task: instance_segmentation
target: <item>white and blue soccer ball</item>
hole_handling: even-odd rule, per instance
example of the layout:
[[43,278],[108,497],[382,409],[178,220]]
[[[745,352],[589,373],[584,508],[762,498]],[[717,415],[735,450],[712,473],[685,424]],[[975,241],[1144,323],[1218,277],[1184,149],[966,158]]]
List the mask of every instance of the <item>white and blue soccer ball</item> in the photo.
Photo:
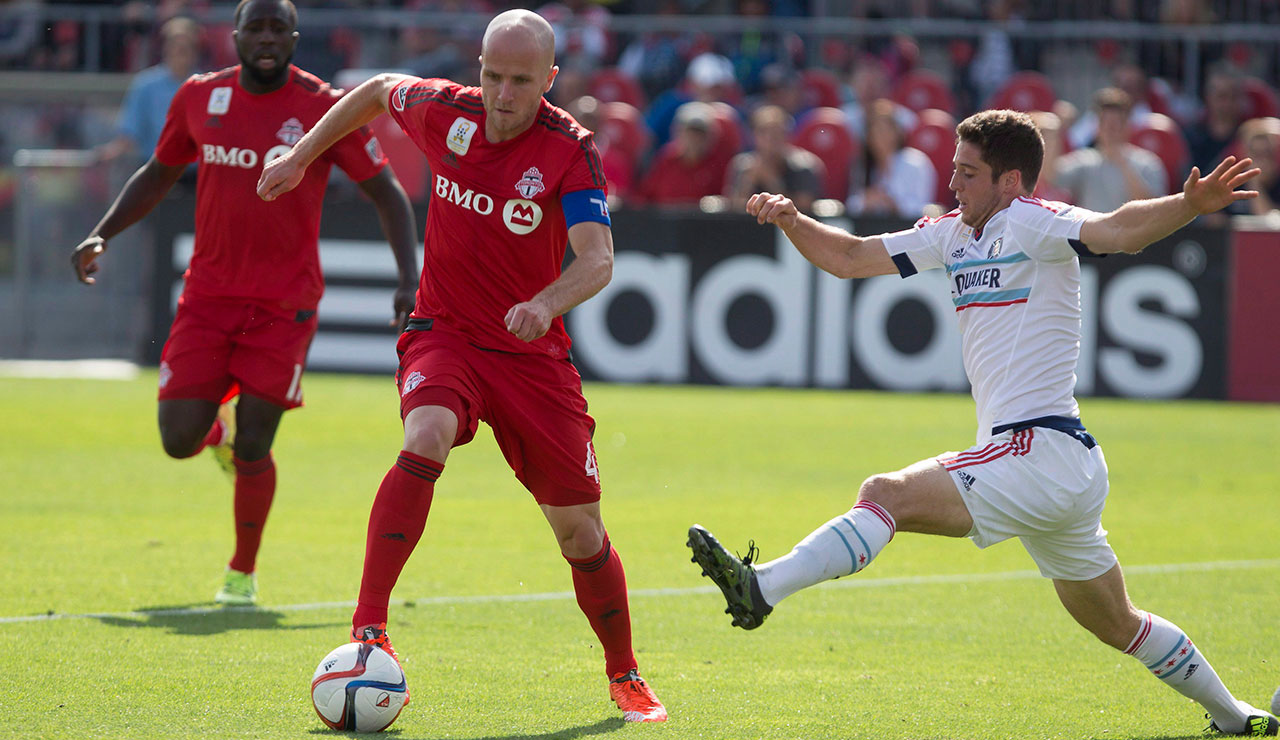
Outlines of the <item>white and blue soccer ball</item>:
[[315,710],[324,723],[334,730],[364,732],[379,732],[391,726],[407,702],[408,692],[405,677],[397,661],[381,649],[366,644],[351,642],[336,648],[323,658],[315,670],[311,684],[311,695]]
[[1276,691],[1273,695],[1270,705],[1270,710],[1273,715],[1280,718],[1280,687]]

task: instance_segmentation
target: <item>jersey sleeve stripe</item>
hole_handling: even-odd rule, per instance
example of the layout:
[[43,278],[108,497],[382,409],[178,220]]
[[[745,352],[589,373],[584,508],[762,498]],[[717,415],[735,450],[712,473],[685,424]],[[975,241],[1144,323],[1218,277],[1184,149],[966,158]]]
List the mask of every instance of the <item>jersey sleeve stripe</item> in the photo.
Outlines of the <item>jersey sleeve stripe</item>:
[[593,184],[601,188],[606,187],[606,182],[601,161],[593,141],[593,135],[588,135],[587,137],[580,140],[580,146],[584,152],[591,175]]

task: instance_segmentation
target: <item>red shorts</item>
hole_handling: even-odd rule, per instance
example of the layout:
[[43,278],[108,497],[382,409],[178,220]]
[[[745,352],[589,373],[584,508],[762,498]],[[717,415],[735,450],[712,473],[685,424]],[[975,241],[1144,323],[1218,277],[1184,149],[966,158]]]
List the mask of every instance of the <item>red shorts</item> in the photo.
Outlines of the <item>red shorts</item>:
[[159,378],[159,400],[202,399],[224,402],[242,391],[286,409],[302,406],[301,379],[309,347],[317,328],[316,311],[296,311],[240,299],[194,296],[185,293],[180,299],[169,337],[162,351]]
[[481,419],[489,425],[504,456],[516,476],[540,504],[556,506],[576,505],[600,501],[601,487],[592,440],[595,424],[581,390],[581,378],[571,361],[534,354],[520,354],[482,349],[470,344],[463,335],[436,322],[431,330],[408,330],[401,335],[397,347],[400,363],[396,378],[401,394],[401,419],[416,407],[432,405],[451,409],[459,421],[454,447],[468,443],[473,437]]

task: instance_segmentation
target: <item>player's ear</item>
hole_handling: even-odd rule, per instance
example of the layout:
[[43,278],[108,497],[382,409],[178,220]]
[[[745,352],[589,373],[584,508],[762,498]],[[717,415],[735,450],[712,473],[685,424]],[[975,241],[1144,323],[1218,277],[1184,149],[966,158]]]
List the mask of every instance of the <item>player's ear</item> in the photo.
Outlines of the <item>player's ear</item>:
[[554,65],[550,68],[545,87],[543,92],[546,93],[551,89],[558,74],[559,66]]

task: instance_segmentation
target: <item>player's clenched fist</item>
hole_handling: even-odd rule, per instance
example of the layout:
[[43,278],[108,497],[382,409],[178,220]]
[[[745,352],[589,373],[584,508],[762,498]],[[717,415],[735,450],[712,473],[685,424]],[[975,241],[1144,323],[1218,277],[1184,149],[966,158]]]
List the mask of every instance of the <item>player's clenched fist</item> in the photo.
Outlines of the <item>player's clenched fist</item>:
[[75,248],[70,258],[77,277],[80,281],[86,284],[92,284],[96,281],[91,275],[100,269],[95,260],[106,250],[106,241],[99,236],[93,236],[84,240]]
[[525,342],[530,342],[543,336],[550,328],[552,317],[544,307],[534,302],[526,302],[514,305],[505,317],[506,328],[515,336]]
[[792,200],[783,195],[761,192],[753,195],[747,202],[746,211],[757,219],[760,224],[770,223],[785,229],[794,225],[799,212]]
[[264,167],[257,186],[257,193],[264,201],[271,201],[295,188],[301,182],[307,167],[298,164],[293,158],[286,154],[269,162]]

